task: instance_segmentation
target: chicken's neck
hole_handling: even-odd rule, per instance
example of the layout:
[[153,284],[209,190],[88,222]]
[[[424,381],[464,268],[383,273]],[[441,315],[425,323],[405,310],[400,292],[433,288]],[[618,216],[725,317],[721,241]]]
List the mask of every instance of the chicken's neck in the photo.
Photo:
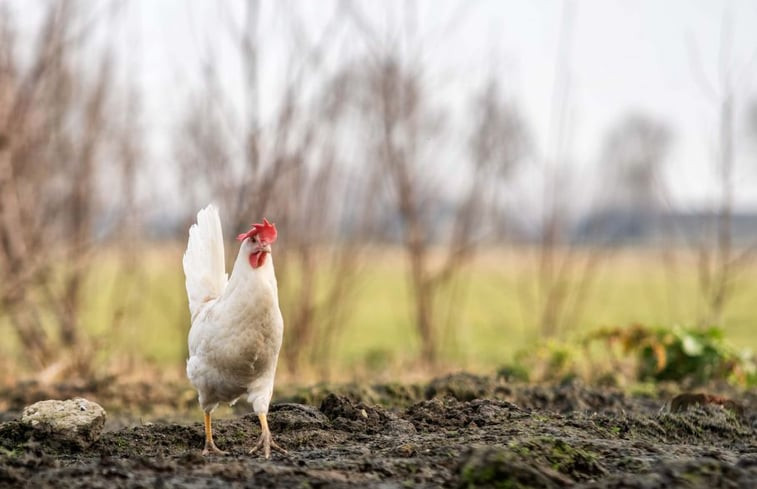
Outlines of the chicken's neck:
[[243,294],[246,297],[257,288],[264,284],[272,287],[275,292],[276,288],[276,281],[272,256],[267,256],[257,268],[252,267],[248,250],[241,249],[235,261],[226,291],[227,295]]

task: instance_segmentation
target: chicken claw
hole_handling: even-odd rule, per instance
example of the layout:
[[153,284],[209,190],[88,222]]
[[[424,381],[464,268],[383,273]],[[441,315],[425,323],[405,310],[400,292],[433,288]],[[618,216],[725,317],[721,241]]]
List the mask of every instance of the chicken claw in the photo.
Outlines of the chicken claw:
[[223,455],[227,455],[229,453],[220,449],[216,446],[212,440],[210,442],[206,442],[205,446],[202,452],[202,456],[207,456],[211,454]]
[[253,454],[262,447],[265,459],[270,459],[271,448],[287,456],[288,452],[274,441],[267,422],[267,415],[263,413],[258,415],[261,425],[261,434],[256,444],[248,453]]
[[205,428],[205,446],[202,452],[202,456],[206,456],[210,454],[226,455],[228,452],[220,450],[215,444],[213,440],[212,432],[211,417],[210,413],[206,412],[204,416]]

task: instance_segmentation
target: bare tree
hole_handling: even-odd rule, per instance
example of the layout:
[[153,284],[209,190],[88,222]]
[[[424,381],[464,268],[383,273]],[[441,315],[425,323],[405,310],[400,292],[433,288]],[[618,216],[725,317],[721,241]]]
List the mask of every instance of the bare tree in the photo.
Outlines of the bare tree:
[[734,184],[733,180],[734,154],[734,95],[730,80],[730,72],[725,68],[719,114],[719,153],[718,164],[720,184],[720,201],[717,212],[717,226],[714,255],[707,245],[703,244],[700,249],[700,285],[709,305],[707,314],[702,324],[721,324],[723,312],[732,284],[732,270],[734,257],[732,224]]
[[[468,194],[474,194],[493,207],[494,215],[485,217],[494,219],[495,233],[505,223],[495,222],[501,220],[506,213],[503,208],[504,204],[501,200],[503,185],[510,180],[518,166],[532,151],[532,140],[525,121],[515,104],[505,100],[500,87],[501,83],[496,74],[492,73],[488,78],[480,90],[475,93],[471,112],[472,126],[468,144],[469,154],[475,167],[473,184]],[[480,195],[484,191],[492,192],[492,196]]]
[[757,142],[757,99],[752,101],[749,107],[747,114],[746,121],[747,125],[748,133],[753,142]]
[[[433,165],[443,153],[446,129],[438,123],[442,110],[432,105],[419,63],[401,59],[388,47],[375,44],[371,55],[348,69],[355,88],[352,95],[356,99],[357,119],[362,122],[366,153],[364,157],[384,186],[385,193],[375,197],[376,203],[387,206],[384,239],[398,238],[404,248],[409,270],[408,278],[412,295],[414,323],[421,345],[421,360],[430,367],[437,362],[443,301],[456,302],[460,297],[443,293],[475,255],[476,248],[482,237],[482,229],[497,195],[495,182],[510,173],[525,151],[525,128],[517,111],[501,100],[495,79],[491,79],[474,101],[472,116],[477,120],[469,140],[470,157],[458,163],[454,172],[461,177],[453,181],[443,179]],[[445,208],[453,208],[445,224]],[[451,187],[455,192],[445,194]],[[436,259],[441,252],[440,263]]]
[[604,167],[603,186],[607,192],[604,196],[605,206],[648,217],[662,208],[664,202],[660,186],[661,173],[671,138],[671,132],[664,123],[644,114],[631,114],[626,116],[615,126],[611,128],[605,139],[602,160]]
[[[571,240],[569,196],[571,184],[567,168],[571,164],[570,145],[572,138],[572,114],[570,102],[571,84],[570,61],[575,2],[564,2],[563,7],[550,114],[550,146],[543,160],[543,213],[536,259],[538,270],[533,288],[524,285],[524,290],[534,290],[533,294],[524,293],[525,308],[536,313],[535,323],[540,336],[550,338],[564,331],[565,327],[576,322],[584,304],[592,281],[603,254],[600,250],[592,249],[582,253],[575,248],[578,243]],[[531,282],[528,276],[526,284]]]
[[29,63],[22,62],[17,51],[17,38],[12,28],[13,20],[6,9],[1,10],[0,100],[0,275],[7,277],[0,292],[1,309],[8,317],[31,366],[46,369],[44,376],[53,376],[68,368],[86,374],[94,354],[90,339],[81,329],[81,308],[85,280],[91,265],[94,248],[95,221],[99,207],[97,179],[105,166],[106,154],[112,150],[121,133],[112,125],[109,108],[114,99],[112,92],[112,65],[108,51],[100,57],[92,74],[76,58],[86,45],[93,22],[84,22],[73,1],[50,2],[38,33],[37,43]]
[[736,117],[738,106],[738,95],[750,76],[751,63],[746,63],[740,71],[731,58],[732,42],[732,27],[730,21],[730,13],[726,10],[723,16],[718,63],[717,78],[715,83],[705,75],[693,44],[692,59],[695,77],[704,95],[716,106],[718,115],[717,146],[715,165],[718,174],[719,196],[712,213],[715,221],[704,229],[698,244],[700,289],[706,304],[705,311],[700,322],[703,326],[722,323],[724,311],[728,301],[732,295],[734,282],[740,266],[752,256],[753,246],[737,253],[733,235],[733,213],[736,134]]
[[[281,8],[280,13],[291,28],[296,55],[291,56],[288,71],[278,93],[265,95],[277,98],[273,114],[262,119],[259,106],[261,73],[258,67],[260,56],[267,46],[258,34],[260,15],[258,2],[246,3],[241,25],[230,24],[229,30],[242,67],[246,103],[242,113],[233,110],[234,105],[219,87],[216,64],[209,60],[204,65],[205,90],[193,103],[180,130],[176,153],[185,187],[191,202],[188,208],[197,208],[209,199],[218,202],[224,209],[232,231],[246,230],[251,220],[265,215],[276,223],[282,238],[277,245],[276,263],[281,293],[281,304],[288,330],[282,350],[283,366],[295,375],[305,361],[320,365],[322,375],[328,375],[328,358],[334,338],[344,323],[358,269],[356,258],[364,243],[341,230],[348,211],[361,214],[362,202],[350,205],[341,199],[351,179],[334,136],[342,122],[343,100],[339,79],[331,80],[323,64],[323,51],[333,44],[341,21],[338,9],[322,37],[316,40],[307,39],[293,9]],[[354,230],[362,233],[366,225],[360,223]]]

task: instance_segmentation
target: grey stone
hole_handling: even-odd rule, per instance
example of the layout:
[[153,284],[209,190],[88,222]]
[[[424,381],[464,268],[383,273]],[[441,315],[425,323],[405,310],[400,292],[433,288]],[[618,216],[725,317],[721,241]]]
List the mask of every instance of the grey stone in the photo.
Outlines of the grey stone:
[[31,430],[34,439],[45,442],[76,446],[82,448],[88,447],[98,439],[104,426],[106,418],[106,412],[99,404],[82,398],[75,398],[63,401],[59,400],[47,400],[38,402],[24,408],[21,420],[22,425]]

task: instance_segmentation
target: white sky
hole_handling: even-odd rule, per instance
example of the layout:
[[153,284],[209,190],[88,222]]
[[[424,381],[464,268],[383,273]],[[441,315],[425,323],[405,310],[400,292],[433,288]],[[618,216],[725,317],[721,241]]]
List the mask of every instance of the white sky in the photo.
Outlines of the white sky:
[[[568,3],[573,13],[569,56],[572,156],[578,176],[595,166],[606,129],[625,114],[636,109],[657,116],[670,124],[676,137],[670,154],[667,181],[677,205],[686,208],[701,206],[716,195],[714,161],[717,129],[717,102],[703,87],[702,76],[718,87],[721,40],[725,18],[731,34],[729,61],[739,82],[735,92],[737,107],[757,98],[757,1],[671,0],[585,0]],[[424,61],[438,91],[453,105],[465,103],[472,89],[492,68],[500,73],[508,93],[524,112],[542,152],[550,147],[550,120],[560,27],[563,17],[564,2],[541,0],[501,1],[435,1],[417,2],[418,37],[424,48]],[[199,63],[210,51],[226,67],[223,75],[231,94],[239,90],[238,74],[224,30],[225,19],[238,17],[241,9],[216,0],[126,0],[118,29],[109,33],[145,94],[144,127],[150,139],[150,154],[156,167],[171,157],[177,118],[199,77]],[[286,38],[277,2],[264,2],[261,37],[267,41],[261,58],[263,98],[277,90],[277,75],[287,64]],[[757,207],[757,145],[742,137],[737,140],[737,201],[743,206]],[[358,4],[382,32],[400,32],[404,27],[401,2],[365,1]],[[326,23],[335,2],[329,1],[290,0],[287,4],[299,13],[305,28],[314,34]],[[38,2],[14,2],[22,14]]]

